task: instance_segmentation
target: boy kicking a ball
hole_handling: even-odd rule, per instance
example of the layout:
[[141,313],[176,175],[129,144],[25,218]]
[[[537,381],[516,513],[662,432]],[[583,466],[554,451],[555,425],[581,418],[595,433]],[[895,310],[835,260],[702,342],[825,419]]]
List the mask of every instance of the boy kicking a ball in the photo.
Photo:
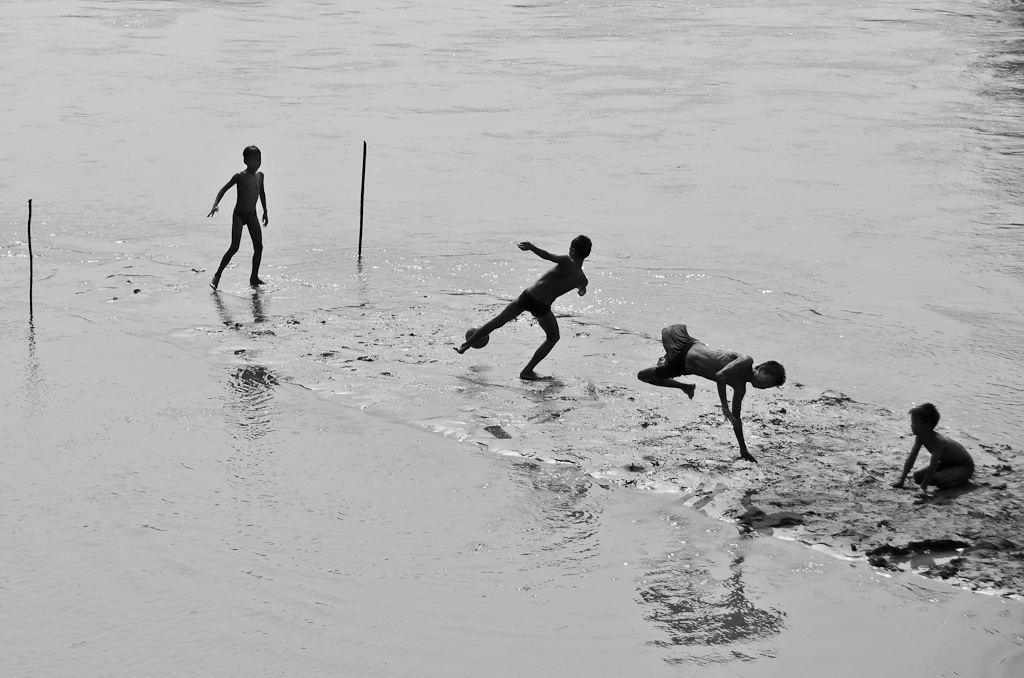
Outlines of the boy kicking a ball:
[[455,349],[460,354],[485,340],[490,333],[527,311],[534,315],[545,332],[546,338],[520,373],[520,378],[524,380],[544,379],[533,370],[550,352],[560,337],[557,320],[551,310],[552,303],[559,297],[575,288],[580,296],[585,295],[588,280],[582,269],[584,260],[590,255],[592,244],[588,236],[580,235],[573,240],[567,255],[554,255],[527,242],[518,243],[519,249],[532,252],[542,258],[556,264],[494,318],[468,335],[465,342]]

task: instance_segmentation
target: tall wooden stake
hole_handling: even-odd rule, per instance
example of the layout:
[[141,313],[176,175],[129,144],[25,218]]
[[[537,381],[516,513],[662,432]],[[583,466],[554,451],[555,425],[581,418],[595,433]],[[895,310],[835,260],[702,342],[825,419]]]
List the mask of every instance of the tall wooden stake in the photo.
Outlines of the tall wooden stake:
[[28,199],[28,225],[27,229],[28,233],[28,246],[30,270],[30,320],[33,314],[33,287],[34,273],[31,231],[32,205],[32,199]]
[[361,253],[363,234],[363,220],[364,206],[365,184],[366,159],[367,155],[367,145],[364,140],[363,147],[362,178],[361,185],[360,202],[359,225],[358,258],[361,259]]

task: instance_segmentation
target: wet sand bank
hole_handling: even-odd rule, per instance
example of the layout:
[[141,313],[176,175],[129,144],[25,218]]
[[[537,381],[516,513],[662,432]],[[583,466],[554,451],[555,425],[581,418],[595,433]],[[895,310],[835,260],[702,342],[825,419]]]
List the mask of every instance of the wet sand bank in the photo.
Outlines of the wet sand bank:
[[[966,444],[977,462],[975,475],[964,487],[937,492],[933,500],[918,501],[913,483],[903,490],[892,488],[913,441],[905,414],[853,400],[839,392],[810,393],[799,387],[787,391],[753,397],[744,418],[752,450],[760,462],[756,465],[716,454],[705,456],[702,441],[716,434],[725,443],[732,434],[717,411],[706,412],[682,426],[649,421],[640,423],[643,433],[635,461],[603,475],[622,485],[663,489],[675,488],[684,493],[685,503],[712,516],[738,523],[741,528],[824,547],[840,555],[868,560],[875,567],[893,570],[916,555],[938,556],[941,563],[920,568],[919,573],[974,590],[1017,596],[1024,590],[1024,542],[1018,537],[1024,527],[1021,498],[1024,467],[1019,451],[970,439],[960,431],[950,434]],[[916,469],[927,463],[927,452],[921,452]]]

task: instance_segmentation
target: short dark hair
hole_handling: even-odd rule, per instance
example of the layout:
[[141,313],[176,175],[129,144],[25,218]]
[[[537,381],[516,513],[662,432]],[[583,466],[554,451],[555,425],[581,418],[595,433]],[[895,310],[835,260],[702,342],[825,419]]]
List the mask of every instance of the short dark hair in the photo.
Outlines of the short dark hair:
[[936,407],[930,403],[924,403],[909,410],[909,414],[924,423],[930,425],[933,429],[939,422],[940,418],[940,414]]
[[243,159],[246,160],[255,155],[261,156],[261,152],[259,148],[255,145],[251,145],[246,147],[243,151]]
[[573,239],[571,245],[571,249],[575,250],[578,255],[585,259],[590,255],[592,247],[592,242],[586,235],[580,235]]
[[775,386],[782,386],[786,380],[786,373],[784,368],[780,363],[770,360],[758,365],[756,369],[760,370],[774,377],[776,382]]

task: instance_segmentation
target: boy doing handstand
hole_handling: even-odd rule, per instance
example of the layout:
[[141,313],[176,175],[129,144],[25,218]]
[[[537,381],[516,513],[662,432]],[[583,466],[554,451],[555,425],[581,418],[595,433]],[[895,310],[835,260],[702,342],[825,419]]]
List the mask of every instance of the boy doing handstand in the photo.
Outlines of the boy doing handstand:
[[937,409],[932,403],[925,403],[911,409],[911,430],[915,437],[913,446],[905,462],[901,477],[894,487],[903,489],[905,480],[916,462],[919,451],[922,446],[932,455],[928,466],[913,473],[913,481],[919,484],[921,493],[927,497],[927,486],[932,485],[942,490],[964,484],[974,473],[974,461],[962,444],[934,430],[941,418]]
[[519,249],[531,251],[541,258],[554,262],[555,266],[550,269],[494,318],[468,336],[463,344],[454,350],[461,354],[496,330],[526,311],[532,313],[546,334],[546,338],[519,375],[522,380],[535,380],[543,378],[535,373],[534,369],[550,352],[560,337],[557,320],[551,310],[552,302],[575,287],[581,297],[585,294],[588,280],[582,269],[584,260],[590,255],[592,244],[587,236],[581,235],[572,240],[568,255],[554,255],[527,242],[518,243]]
[[[753,462],[757,461],[747,450],[743,433],[741,417],[741,406],[746,393],[747,383],[760,390],[783,385],[786,379],[785,369],[777,361],[767,361],[755,366],[751,357],[729,350],[721,350],[709,347],[702,342],[690,336],[685,324],[677,324],[662,329],[662,340],[666,353],[658,362],[657,366],[643,369],[637,375],[639,380],[657,386],[680,389],[692,400],[696,385],[678,381],[674,377],[693,374],[716,382],[723,413],[732,426],[739,445],[741,458]],[[727,387],[732,387],[733,395],[731,412],[728,401]]]
[[248,146],[243,151],[243,159],[246,166],[245,171],[236,173],[218,193],[208,217],[213,216],[218,210],[218,204],[230,186],[236,186],[236,205],[233,212],[231,244],[222,259],[218,269],[211,282],[211,287],[216,290],[223,272],[240,245],[243,224],[247,226],[254,247],[250,285],[254,287],[265,283],[258,276],[263,247],[262,242],[262,234],[256,212],[257,198],[261,202],[263,210],[262,222],[264,227],[268,227],[268,220],[263,173],[257,171],[261,164],[261,151],[255,146]]

